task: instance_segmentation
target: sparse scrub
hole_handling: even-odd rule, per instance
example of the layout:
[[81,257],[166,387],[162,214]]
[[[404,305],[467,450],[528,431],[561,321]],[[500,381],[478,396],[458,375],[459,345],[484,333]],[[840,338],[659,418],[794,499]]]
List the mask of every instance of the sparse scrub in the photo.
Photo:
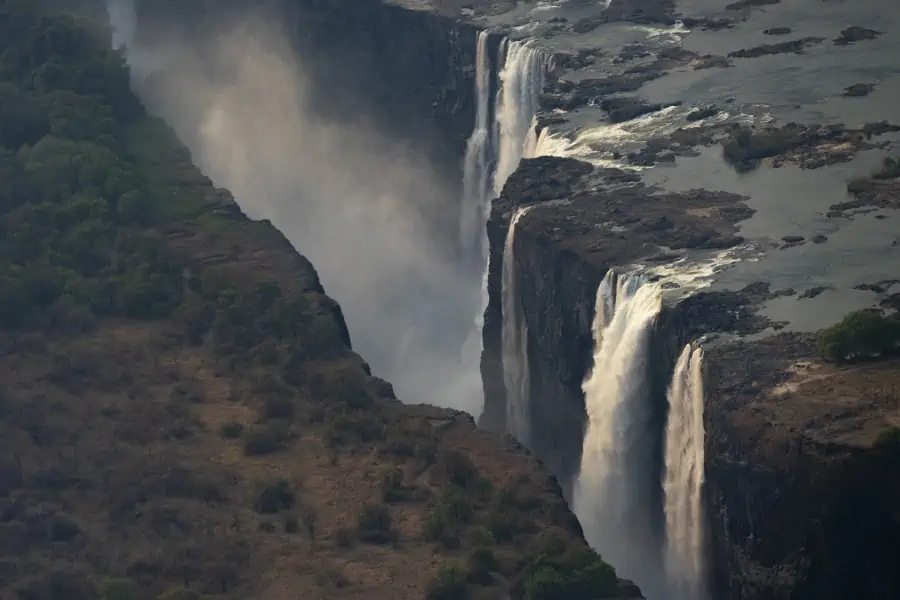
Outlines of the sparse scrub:
[[474,511],[462,491],[458,489],[452,488],[445,490],[439,501],[431,508],[423,525],[423,536],[428,541],[439,541],[444,548],[453,549],[460,547],[460,536],[464,527],[471,522],[474,517]]
[[468,591],[465,573],[455,566],[445,566],[440,569],[435,577],[428,586],[426,593],[427,600],[465,600],[468,596]]
[[134,582],[128,579],[114,578],[109,578],[101,581],[99,588],[101,600],[138,600],[139,596],[137,587]]
[[222,425],[221,430],[222,437],[228,439],[235,439],[240,438],[244,431],[244,424],[232,421]]
[[392,516],[389,508],[382,504],[367,504],[361,510],[357,520],[357,532],[359,539],[365,542],[376,544],[386,544],[392,542],[395,537],[395,533],[392,528]]
[[387,472],[382,479],[381,494],[383,502],[387,503],[398,502],[405,499],[408,491],[403,482],[404,476],[402,470],[396,468]]
[[285,396],[279,397],[270,397],[265,399],[262,412],[262,419],[267,420],[275,419],[288,420],[292,420],[296,412],[296,405],[292,397]]
[[256,511],[262,514],[273,514],[285,510],[289,510],[294,506],[295,500],[295,493],[293,488],[289,482],[284,479],[281,479],[271,484],[266,485],[259,495],[254,507]]
[[262,428],[251,431],[245,442],[244,451],[247,456],[256,456],[270,454],[280,451],[286,448],[289,437],[289,432],[285,427],[281,426],[276,423],[271,423]]
[[468,581],[482,585],[489,585],[493,580],[492,573],[498,570],[499,563],[493,551],[489,547],[482,546],[475,549],[470,555],[468,559]]

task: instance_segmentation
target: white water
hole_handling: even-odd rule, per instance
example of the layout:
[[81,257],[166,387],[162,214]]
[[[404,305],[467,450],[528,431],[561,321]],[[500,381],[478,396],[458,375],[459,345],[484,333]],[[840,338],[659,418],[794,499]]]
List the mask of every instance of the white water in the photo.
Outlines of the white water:
[[704,398],[702,367],[702,348],[687,344],[677,362],[668,394],[669,410],[665,449],[665,472],[664,481],[666,532],[665,563],[669,596],[670,600],[702,600],[706,597],[704,559],[704,538],[702,500],[701,496],[704,479],[704,426],[703,422]]
[[659,598],[664,586],[659,554],[659,544],[649,520],[656,482],[639,474],[652,473],[656,445],[651,433],[652,413],[649,362],[649,351],[653,326],[662,306],[662,294],[658,285],[609,271],[598,288],[593,328],[595,341],[593,367],[583,385],[588,420],[580,472],[575,485],[574,507],[589,543],[625,577],[635,580],[649,598]]
[[496,119],[499,143],[497,164],[493,182],[493,191],[496,196],[500,194],[506,181],[515,170],[523,157],[530,157],[534,155],[537,142],[534,121],[547,67],[547,56],[528,41],[513,41],[503,40],[500,54],[503,59],[504,66],[500,74],[501,85],[496,104]]
[[489,33],[485,30],[478,33],[476,47],[476,77],[475,81],[476,103],[476,118],[473,131],[468,141],[464,162],[463,185],[464,196],[461,208],[460,244],[463,251],[475,251],[487,262],[487,244],[485,226],[490,210],[490,158],[492,138],[489,121],[490,117],[491,69],[488,47]]
[[527,335],[527,328],[522,309],[514,256],[516,225],[534,206],[517,208],[510,221],[505,242],[502,266],[502,330],[502,358],[506,396],[507,418],[507,432],[524,445],[529,446],[531,439],[531,432]]

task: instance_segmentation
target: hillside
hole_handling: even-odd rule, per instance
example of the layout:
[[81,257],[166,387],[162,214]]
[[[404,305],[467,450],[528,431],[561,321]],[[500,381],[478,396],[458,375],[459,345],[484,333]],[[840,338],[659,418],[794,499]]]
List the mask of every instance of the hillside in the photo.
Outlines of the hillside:
[[637,597],[638,592],[588,549],[553,477],[513,442],[476,431],[468,416],[425,406],[403,406],[352,350],[340,308],[324,293],[314,269],[270,223],[248,221],[226,191],[212,187],[165,124],[147,115],[131,91],[122,55],[109,50],[109,33],[72,17],[39,13],[30,0],[9,0],[0,13],[0,399],[0,598],[39,600],[122,600],[210,598],[399,599],[512,598]]

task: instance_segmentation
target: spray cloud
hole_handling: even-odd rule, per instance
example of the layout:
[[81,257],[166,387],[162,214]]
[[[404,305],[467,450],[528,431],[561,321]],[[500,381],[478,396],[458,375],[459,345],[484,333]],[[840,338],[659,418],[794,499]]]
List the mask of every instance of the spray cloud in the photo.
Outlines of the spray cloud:
[[[436,196],[452,188],[418,152],[380,133],[366,115],[342,115],[342,119],[322,117],[311,108],[316,89],[281,29],[261,16],[247,17],[229,31],[202,39],[186,39],[156,31],[151,43],[135,37],[134,0],[107,0],[117,46],[126,46],[138,90],[145,89],[153,95],[143,94],[152,111],[166,120],[190,149],[195,161],[217,186],[228,188],[249,217],[270,219],[300,251],[315,264],[326,291],[342,304],[355,349],[370,362],[375,373],[392,381],[401,400],[446,406],[477,413],[482,403],[480,374],[461,360],[462,347],[477,307],[482,275],[467,272],[441,243],[440,221],[432,212]],[[142,89],[139,83],[152,75],[153,81]],[[162,76],[148,72],[162,65]]]

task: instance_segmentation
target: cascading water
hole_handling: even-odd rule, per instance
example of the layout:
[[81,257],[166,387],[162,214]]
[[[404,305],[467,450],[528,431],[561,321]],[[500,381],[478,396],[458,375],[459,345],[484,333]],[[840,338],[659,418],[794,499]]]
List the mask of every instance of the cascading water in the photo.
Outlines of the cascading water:
[[701,496],[704,478],[704,425],[703,420],[704,398],[702,364],[703,354],[700,347],[688,343],[677,361],[668,395],[669,408],[665,448],[664,502],[666,525],[665,566],[670,600],[703,600],[706,596],[705,581],[703,516]]
[[[490,102],[492,71],[489,53],[489,33],[483,30],[477,36],[475,90],[477,101],[475,126],[468,142],[464,166],[464,194],[460,228],[462,253],[478,256],[482,270],[481,306],[475,320],[475,326],[464,347],[463,362],[470,363],[469,356],[481,357],[483,316],[489,300],[487,288],[489,248],[486,232],[486,223],[490,216],[492,197],[500,194],[507,179],[515,170],[522,158],[533,156],[537,139],[534,128],[534,120],[548,62],[545,54],[525,42],[513,42],[503,39],[498,49],[497,64],[503,66],[498,76],[497,92],[493,107]],[[502,303],[504,342],[503,360],[508,401],[508,413],[512,415],[508,431],[527,444],[527,372],[525,355],[524,320],[519,306],[507,307],[510,301],[518,302],[514,292],[506,288],[513,280],[512,266],[514,262],[511,244],[504,256]],[[510,225],[508,244],[513,233],[513,223],[522,215],[517,213]],[[494,119],[491,124],[491,107]]]
[[662,307],[662,295],[659,285],[634,277],[609,271],[598,288],[593,328],[595,341],[593,368],[583,384],[588,422],[585,436],[580,473],[576,482],[574,506],[589,543],[624,576],[635,580],[649,597],[658,597],[663,588],[659,551],[660,543],[653,531],[652,522],[654,491],[660,483],[647,475],[654,472],[655,444],[653,437],[649,353],[653,327]]
[[506,181],[515,170],[523,157],[530,157],[534,155],[537,139],[534,122],[548,64],[547,55],[532,45],[530,41],[512,41],[504,40],[501,45],[501,54],[504,66],[500,74],[501,85],[496,102],[496,118],[499,144],[497,162],[493,183],[493,191],[496,196],[500,194]]
[[502,357],[507,410],[507,432],[515,437],[522,444],[528,446],[530,442],[531,432],[529,398],[529,382],[527,336],[527,328],[522,309],[518,285],[514,253],[516,227],[522,217],[535,207],[519,207],[511,218],[505,242],[502,266]]
[[492,140],[490,125],[491,65],[488,49],[489,33],[481,30],[477,35],[476,52],[476,76],[475,81],[476,103],[476,115],[475,126],[467,144],[463,173],[463,188],[464,196],[461,208],[460,243],[463,252],[471,250],[477,252],[483,262],[487,262],[487,249],[485,225],[490,209],[490,147]]

